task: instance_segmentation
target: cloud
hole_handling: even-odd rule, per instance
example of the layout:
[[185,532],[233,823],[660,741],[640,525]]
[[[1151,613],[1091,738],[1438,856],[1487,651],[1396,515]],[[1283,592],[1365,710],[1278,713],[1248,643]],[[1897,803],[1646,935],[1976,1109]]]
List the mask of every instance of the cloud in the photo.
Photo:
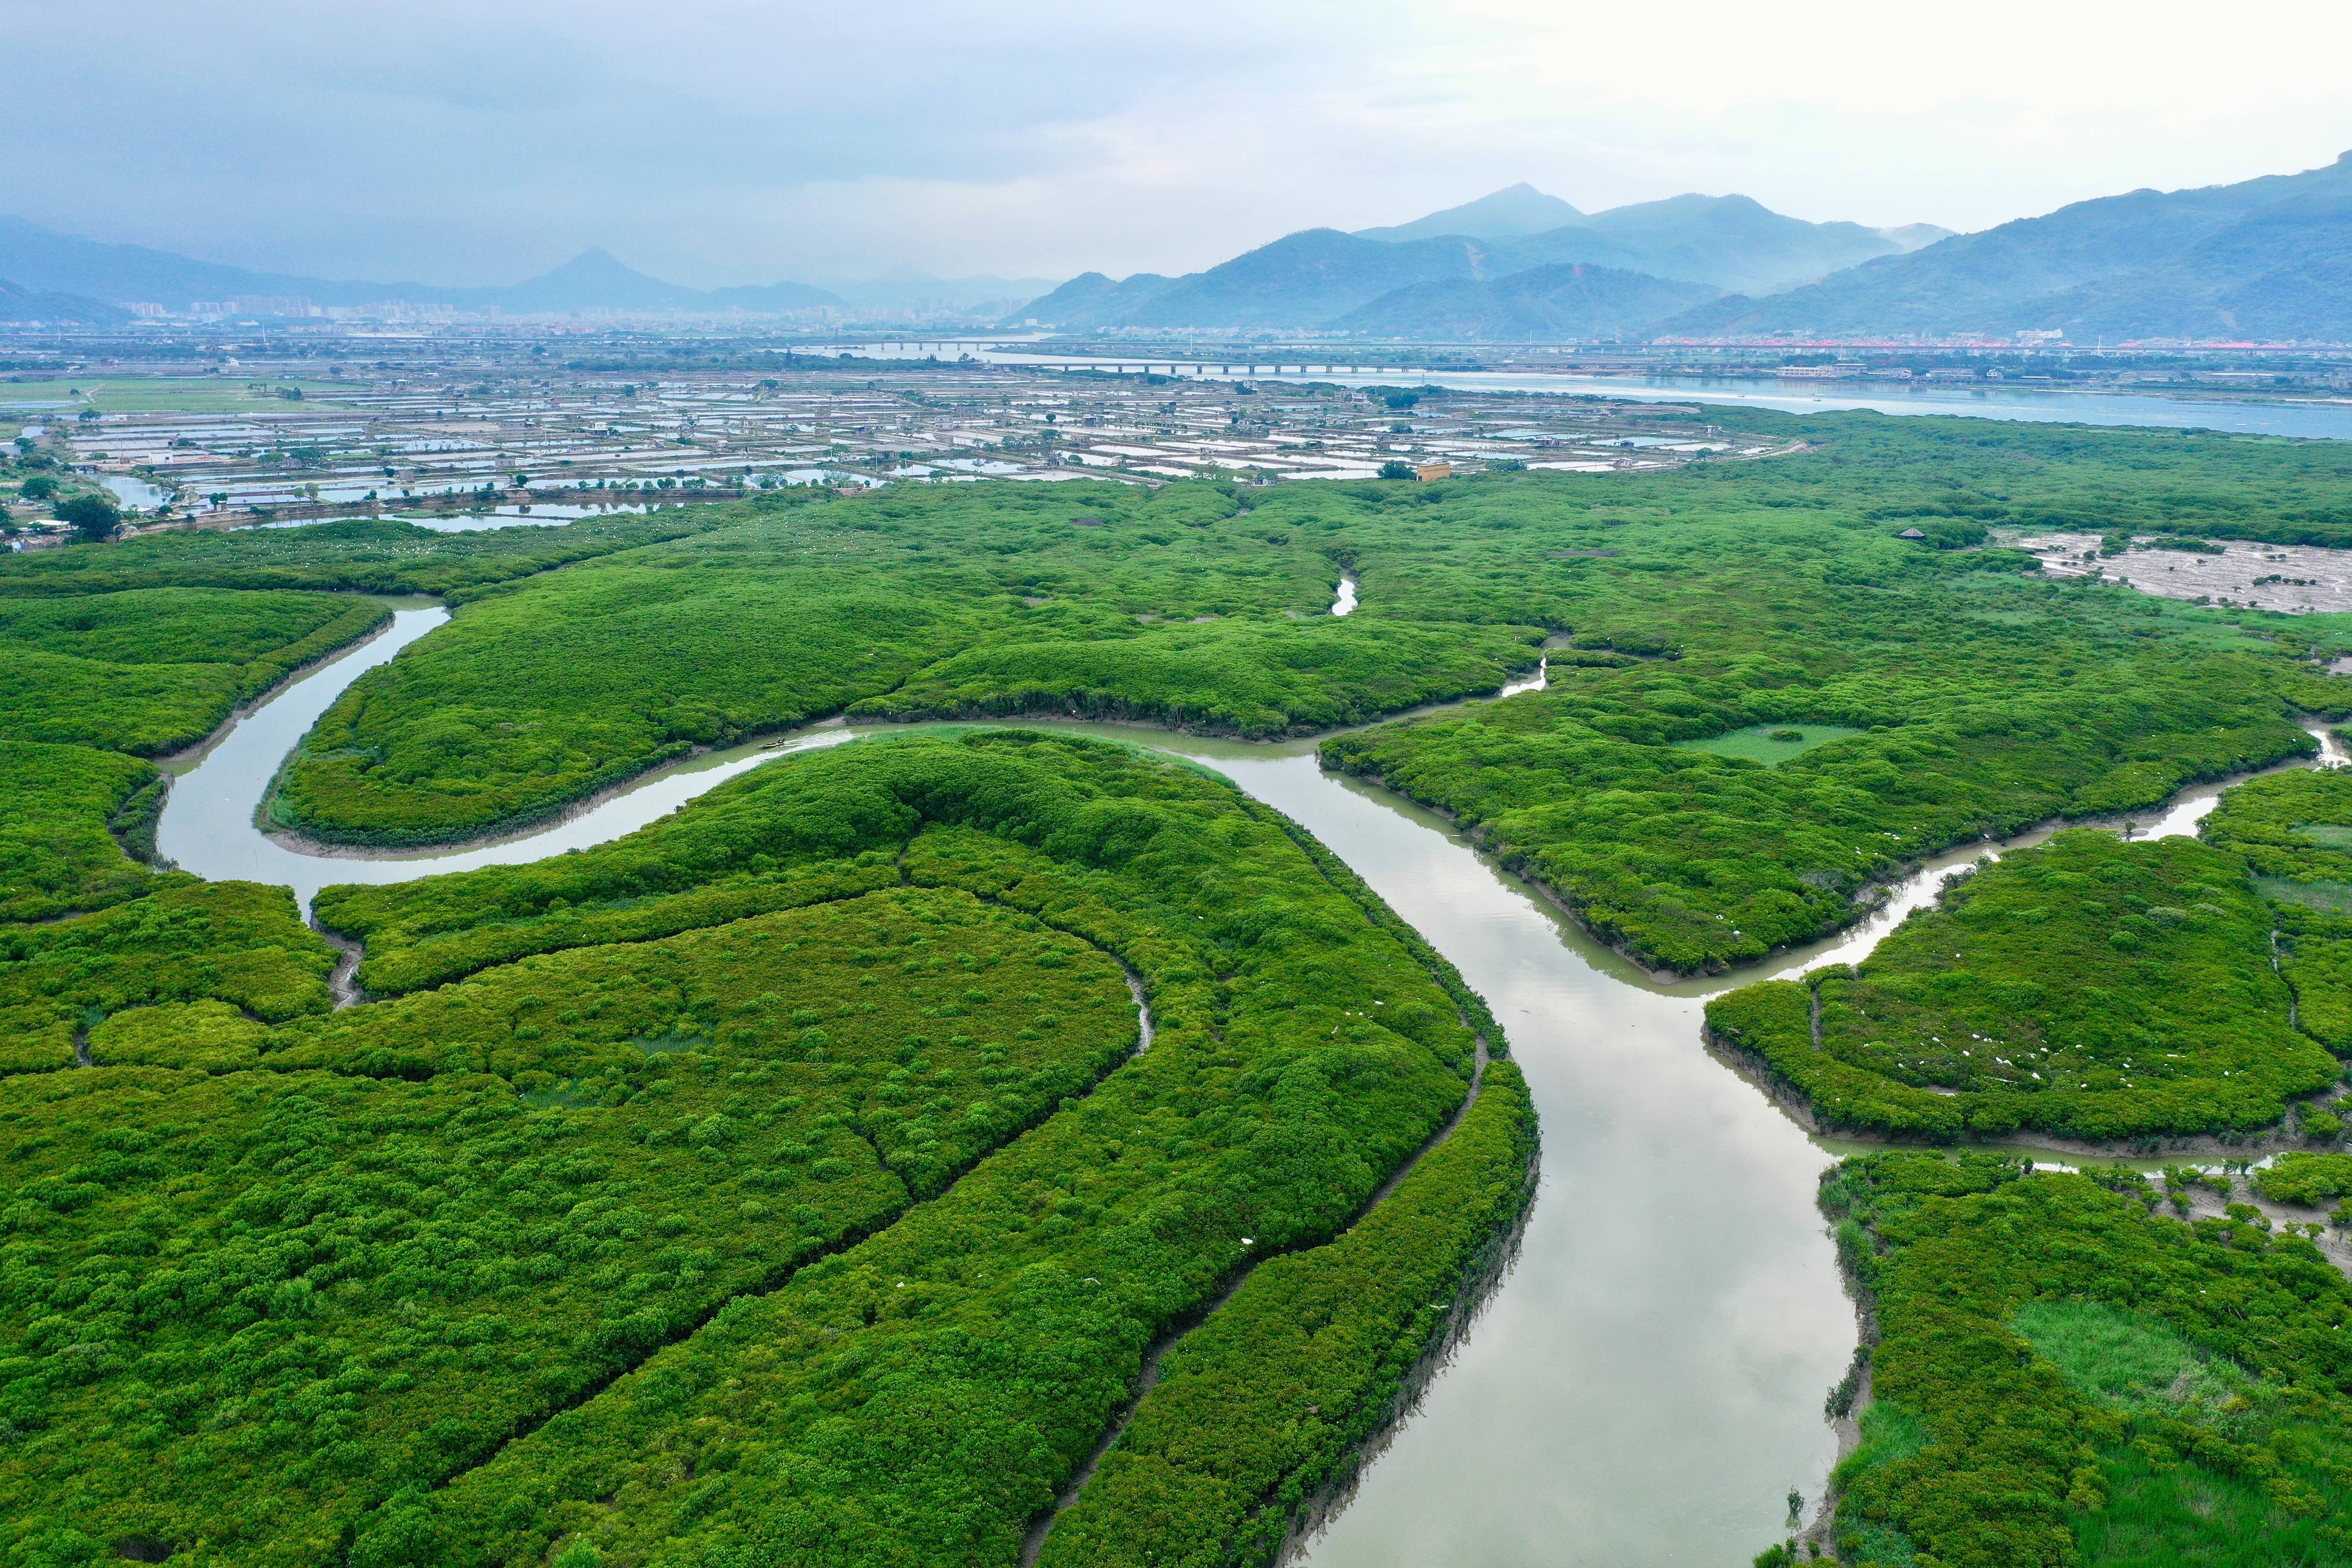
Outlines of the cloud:
[[285,270],[452,282],[511,281],[597,243],[646,269],[695,284],[869,275],[900,261],[947,273],[1184,270],[1304,225],[1390,223],[1525,178],[1589,208],[1696,190],[1739,191],[1799,215],[1979,225],[2116,189],[2227,181],[2321,163],[2352,142],[2352,110],[2333,78],[2352,40],[2352,11],[2336,5],[2253,4],[2220,29],[2201,9],[2143,4],[2122,26],[2108,4],[1993,0],[1966,8],[1690,3],[1674,13],[1498,0],[1302,0],[1122,8],[1055,0],[1007,6],[906,0],[474,5],[419,0],[394,8],[261,0],[195,8],[142,0],[0,0],[0,37],[9,39],[11,153],[3,207],[53,226]]

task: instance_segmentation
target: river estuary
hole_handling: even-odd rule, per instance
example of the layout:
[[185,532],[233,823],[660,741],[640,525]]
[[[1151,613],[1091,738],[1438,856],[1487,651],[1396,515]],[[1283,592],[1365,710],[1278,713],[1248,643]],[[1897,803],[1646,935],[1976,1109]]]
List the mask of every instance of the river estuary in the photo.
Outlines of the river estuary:
[[[1842,936],[1735,974],[1664,985],[1587,936],[1541,896],[1482,857],[1443,820],[1380,788],[1322,771],[1312,739],[1264,746],[1184,736],[1136,725],[1049,724],[1197,760],[1307,827],[1425,936],[1490,1003],[1535,1093],[1544,1137],[1540,1187],[1517,1261],[1415,1411],[1367,1468],[1359,1493],[1299,1559],[1317,1567],[1735,1564],[1782,1534],[1788,1491],[1801,1491],[1811,1513],[1836,1454],[1821,1401],[1848,1364],[1857,1329],[1813,1196],[1817,1175],[1838,1156],[1699,1043],[1706,998],[1766,975],[1858,957],[1980,848],[1948,853],[1895,889],[1879,913]],[[263,835],[255,810],[286,754],[350,682],[448,620],[437,602],[397,599],[390,629],[305,674],[169,768],[178,775],[158,829],[160,852],[199,875],[286,883],[305,902],[329,883],[383,883],[542,857],[634,831],[733,775],[793,752],[915,727],[822,724],[765,744],[706,754],[650,775],[557,822],[499,842],[404,855],[306,853]],[[2221,787],[2189,791],[2138,834],[2191,831]]]

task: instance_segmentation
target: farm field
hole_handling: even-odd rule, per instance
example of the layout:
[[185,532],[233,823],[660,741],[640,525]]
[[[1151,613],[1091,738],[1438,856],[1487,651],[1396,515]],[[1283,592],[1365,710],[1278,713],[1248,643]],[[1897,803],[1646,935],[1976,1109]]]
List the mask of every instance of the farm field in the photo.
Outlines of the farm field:
[[281,394],[291,392],[309,397],[346,392],[351,389],[330,380],[272,379],[259,382],[234,376],[181,377],[90,377],[79,374],[58,380],[0,382],[0,414],[62,423],[71,421],[80,409],[90,408],[103,413],[268,413],[294,405],[296,400]]

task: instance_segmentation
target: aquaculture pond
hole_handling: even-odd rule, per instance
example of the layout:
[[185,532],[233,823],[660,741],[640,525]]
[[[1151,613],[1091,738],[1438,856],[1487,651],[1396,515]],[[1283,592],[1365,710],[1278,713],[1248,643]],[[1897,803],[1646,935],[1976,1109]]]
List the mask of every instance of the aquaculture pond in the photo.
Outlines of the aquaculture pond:
[[[1202,764],[1307,829],[1454,963],[1501,1021],[1540,1112],[1544,1148],[1539,1192],[1514,1262],[1407,1419],[1368,1461],[1359,1490],[1298,1552],[1306,1563],[1380,1568],[1445,1559],[1498,1564],[1718,1563],[1741,1560],[1781,1530],[1790,1490],[1816,1501],[1836,1453],[1819,1401],[1848,1364],[1856,1327],[1813,1197],[1819,1174],[1837,1158],[1699,1043],[1706,999],[1765,975],[1858,957],[1980,849],[1943,855],[1892,891],[1879,915],[1836,938],[1726,976],[1665,984],[1591,939],[1536,891],[1498,870],[1439,818],[1370,783],[1322,770],[1311,738],[1271,746],[1208,739],[1138,725],[1042,725],[1168,753]],[[179,775],[158,827],[160,852],[203,877],[282,883],[305,901],[330,883],[383,883],[493,864],[518,864],[605,841],[648,824],[730,777],[795,752],[940,727],[818,725],[781,738],[688,758],[523,834],[448,850],[406,853],[312,852],[263,834],[255,818],[287,753],[351,682],[446,621],[437,602],[388,600],[394,620],[381,634],[295,680],[172,768]],[[2137,834],[2192,832],[2219,789],[2189,792]],[[1760,734],[1755,744],[1795,750],[1832,737],[1817,725],[1797,741]]]

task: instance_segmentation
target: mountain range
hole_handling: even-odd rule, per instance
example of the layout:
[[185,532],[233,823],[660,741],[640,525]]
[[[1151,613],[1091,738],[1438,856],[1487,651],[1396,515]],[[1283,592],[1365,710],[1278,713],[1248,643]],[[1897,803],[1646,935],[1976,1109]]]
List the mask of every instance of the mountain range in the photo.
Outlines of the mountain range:
[[1493,279],[1421,282],[1399,288],[1333,320],[1333,328],[1373,338],[1410,337],[1424,340],[1622,340],[1640,334],[1651,324],[1717,295],[1712,287],[1575,262],[1533,267]]
[[2149,339],[2352,341],[2352,152],[2329,165],[2298,173],[2169,193],[2144,190],[2074,204],[2046,214],[1941,241],[1915,254],[1876,259],[1773,298],[1720,299],[1664,325],[1663,335],[1713,337],[1790,336],[1843,339],[2058,331],[2075,342]]
[[0,322],[54,324],[66,323],[87,326],[118,324],[131,319],[131,312],[104,302],[71,293],[33,290],[0,278]]
[[1087,273],[1053,287],[1037,279],[937,278],[906,269],[835,292],[796,281],[700,290],[646,277],[596,248],[519,285],[472,287],[333,280],[225,266],[138,246],[100,243],[0,216],[0,321],[119,324],[138,303],[182,311],[197,303],[303,298],[322,307],[404,303],[525,316],[585,312],[780,314],[816,308],[953,312],[1034,294],[1003,323],[1081,332],[1108,329],[1327,329],[1382,338],[1465,340],[1807,340],[1845,342],[2057,333],[2072,342],[2163,340],[2352,342],[2352,152],[2322,168],[2191,190],[2126,192],[1963,235],[1924,223],[1887,228],[1794,219],[1743,196],[1685,195],[1590,214],[1524,183],[1403,224],[1353,232],[1309,227],[1184,277]]
[[1353,232],[1309,228],[1186,277],[1084,275],[1024,307],[1013,318],[1073,330],[1131,328],[1321,329],[1403,339],[1515,340],[1575,338],[1867,341],[2055,332],[2074,342],[2153,340],[2352,341],[2352,152],[2324,168],[2220,186],[2100,197],[1967,235],[1923,224],[1885,229],[1788,218],[1742,196],[1686,195],[1588,214],[1525,183],[1402,225]]
[[456,287],[406,282],[386,283],[334,280],[229,267],[139,246],[110,244],[64,235],[19,218],[0,216],[0,277],[33,293],[64,292],[119,306],[150,302],[180,312],[199,302],[225,302],[237,298],[305,298],[319,306],[362,306],[391,302],[526,315],[601,310],[639,313],[740,309],[761,313],[845,306],[845,302],[831,291],[795,282],[700,290],[663,282],[629,268],[603,249],[591,249],[541,276],[510,286]]
[[1403,225],[1355,230],[1356,237],[1393,242],[1458,235],[1492,239],[1515,237],[1543,233],[1587,221],[1587,215],[1562,199],[1541,192],[1523,182],[1455,207],[1444,209]]
[[[1699,287],[1702,299],[1727,290],[1760,292],[1789,287],[1942,238],[1951,232],[1923,224],[1886,233],[1851,223],[1812,223],[1774,213],[1746,196],[1686,195],[1589,214],[1523,183],[1405,225],[1347,233],[1327,227],[1300,231],[1202,272],[1173,278],[1147,274],[1115,281],[1098,273],[1085,274],[1022,308],[1015,317],[1073,330],[1120,327],[1289,327],[1335,325],[1399,289],[1438,282],[1482,284],[1532,269],[1574,267],[1649,277]],[[1516,319],[1533,330],[1545,315],[1481,314],[1498,331]],[[1383,310],[1379,319],[1412,328],[1412,314],[1401,307]],[[1416,298],[1458,303],[1468,297],[1457,291]]]

